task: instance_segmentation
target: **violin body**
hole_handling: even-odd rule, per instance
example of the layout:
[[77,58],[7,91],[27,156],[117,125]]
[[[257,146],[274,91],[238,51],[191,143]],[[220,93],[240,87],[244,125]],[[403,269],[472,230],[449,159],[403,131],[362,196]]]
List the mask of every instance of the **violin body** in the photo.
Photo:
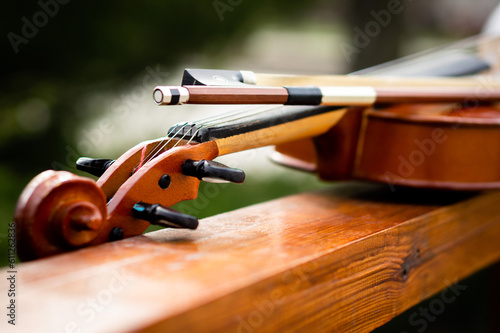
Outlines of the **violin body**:
[[278,145],[272,159],[281,164],[309,171],[317,172],[320,178],[328,181],[343,180],[365,180],[386,183],[391,187],[396,186],[460,190],[477,190],[500,188],[500,108],[482,105],[466,108],[460,105],[420,104],[403,104],[384,108],[352,109],[334,126],[326,133],[314,138]]

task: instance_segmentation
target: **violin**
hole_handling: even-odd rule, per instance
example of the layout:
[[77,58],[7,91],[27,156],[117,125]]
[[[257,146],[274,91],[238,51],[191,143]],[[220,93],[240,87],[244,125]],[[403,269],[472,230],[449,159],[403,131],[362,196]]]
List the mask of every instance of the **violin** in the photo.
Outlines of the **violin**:
[[[203,103],[224,103],[265,104],[197,122],[177,124],[170,129],[166,137],[140,143],[115,160],[83,158],[78,160],[77,167],[99,177],[96,181],[64,171],[45,171],[33,179],[22,192],[15,211],[18,253],[22,260],[30,260],[142,234],[150,224],[176,228],[197,229],[198,219],[169,208],[179,202],[196,198],[200,181],[242,183],[245,177],[244,172],[215,162],[216,157],[244,150],[270,145],[277,146],[272,160],[284,165],[316,173],[324,180],[360,180],[386,183],[393,189],[398,186],[461,190],[500,189],[500,111],[494,103],[500,98],[500,83],[479,77],[455,78],[428,77],[434,70],[411,58],[379,68],[362,72],[346,76],[306,76],[258,74],[246,71],[186,70],[180,87],[155,88],[154,99],[158,104],[186,103],[197,93]],[[493,65],[484,58],[471,54],[468,41],[463,57],[448,58],[448,66],[436,75],[443,76],[461,76],[491,71]],[[331,89],[340,85],[346,87],[348,97]],[[411,64],[415,72],[408,72],[406,64]],[[401,66],[407,70],[400,75],[396,73]],[[490,40],[487,45],[493,45],[497,40]],[[286,104],[277,106],[268,103]]]

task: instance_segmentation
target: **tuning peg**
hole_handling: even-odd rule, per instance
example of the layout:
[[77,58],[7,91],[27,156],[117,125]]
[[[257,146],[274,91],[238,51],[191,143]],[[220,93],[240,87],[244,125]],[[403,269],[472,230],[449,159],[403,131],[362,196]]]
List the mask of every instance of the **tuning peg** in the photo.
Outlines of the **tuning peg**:
[[190,215],[184,214],[169,208],[163,206],[159,204],[150,204],[139,202],[133,206],[133,216],[140,219],[149,221],[151,224],[165,227],[178,228],[196,229],[198,225],[198,219]]
[[110,165],[114,163],[114,160],[110,159],[94,159],[85,157],[81,157],[76,162],[76,167],[78,170],[86,172],[98,177],[100,177],[107,169]]
[[198,161],[190,160],[186,160],[182,166],[182,173],[188,176],[192,176],[204,181],[215,183],[226,183],[230,182],[235,183],[243,183],[245,178],[245,174],[242,170],[236,169],[231,168],[223,164],[212,161],[202,160]]

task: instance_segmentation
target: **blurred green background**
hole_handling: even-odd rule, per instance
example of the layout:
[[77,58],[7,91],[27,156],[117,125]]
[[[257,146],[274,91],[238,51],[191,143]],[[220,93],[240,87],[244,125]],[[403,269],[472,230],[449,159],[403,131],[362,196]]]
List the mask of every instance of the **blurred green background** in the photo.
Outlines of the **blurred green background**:
[[[7,224],[11,222],[17,198],[28,181],[44,170],[54,168],[75,172],[74,163],[79,156],[115,158],[140,141],[160,137],[176,122],[196,119],[220,111],[213,108],[174,108],[168,112],[155,106],[150,98],[151,88],[157,84],[179,84],[183,67],[242,69],[266,72],[326,74],[344,73],[373,65],[437,45],[479,33],[486,19],[498,2],[494,0],[440,0],[400,1],[401,13],[391,16],[390,22],[359,52],[347,56],[341,45],[352,44],[356,31],[375,19],[373,13],[386,9],[392,0],[340,0],[336,1],[316,0],[269,0],[161,1],[147,0],[139,2],[43,0],[27,2],[11,1],[3,4],[1,26],[4,37],[2,47],[0,105],[0,267],[7,264]],[[281,196],[323,186],[314,176],[278,167],[267,162],[265,149],[229,158],[227,164],[245,169],[248,177],[245,184],[226,186],[198,212],[200,218]],[[182,208],[189,210],[194,203],[186,203]]]

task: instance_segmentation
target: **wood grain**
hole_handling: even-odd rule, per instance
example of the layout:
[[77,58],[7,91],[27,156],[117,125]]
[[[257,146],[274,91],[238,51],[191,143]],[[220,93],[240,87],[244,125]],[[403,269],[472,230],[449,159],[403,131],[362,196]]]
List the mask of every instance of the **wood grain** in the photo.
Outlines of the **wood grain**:
[[252,86],[244,87],[228,87],[224,86],[220,87],[204,86],[184,86],[189,92],[189,98],[188,103],[193,104],[286,104],[288,97],[288,93],[286,89],[282,87],[256,87]]
[[[180,230],[163,230],[18,266],[18,331],[55,332],[130,332],[134,331],[157,332],[215,331],[220,332],[331,331],[342,332],[368,332],[450,284],[500,259],[500,212],[498,208],[500,192],[489,192],[481,194],[400,190],[391,193],[384,185],[343,184],[321,191],[287,197],[202,220],[199,229],[193,232]],[[6,296],[5,279],[0,293]],[[0,325],[7,325],[4,319]]]

